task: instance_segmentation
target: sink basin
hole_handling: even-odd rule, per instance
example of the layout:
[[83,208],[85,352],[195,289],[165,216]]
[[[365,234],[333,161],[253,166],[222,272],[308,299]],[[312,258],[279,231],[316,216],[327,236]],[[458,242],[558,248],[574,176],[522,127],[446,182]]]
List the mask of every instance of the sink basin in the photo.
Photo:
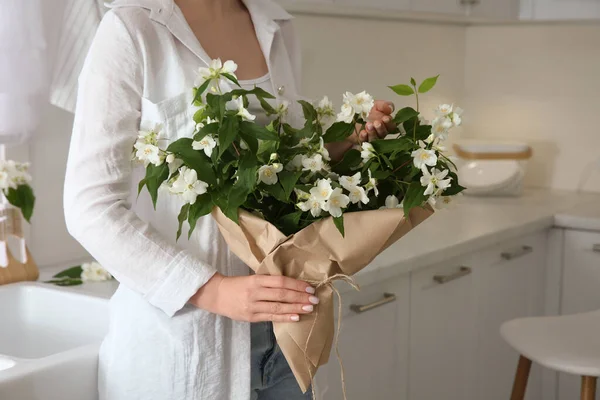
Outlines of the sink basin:
[[18,283],[0,287],[0,400],[48,400],[52,399],[71,400],[97,400],[97,367],[99,347],[108,329],[108,299],[86,294],[80,290],[61,288],[39,283]]
[[38,359],[93,343],[101,342],[106,333],[108,325],[107,300],[31,283],[25,284],[8,285],[0,288],[0,319],[2,328],[0,330],[0,355],[24,359]]

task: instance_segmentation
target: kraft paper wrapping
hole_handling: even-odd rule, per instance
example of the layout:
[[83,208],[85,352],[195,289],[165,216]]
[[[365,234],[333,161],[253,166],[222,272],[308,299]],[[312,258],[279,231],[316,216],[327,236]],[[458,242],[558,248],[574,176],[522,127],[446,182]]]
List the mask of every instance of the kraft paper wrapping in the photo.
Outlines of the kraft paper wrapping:
[[[243,210],[239,212],[239,226],[228,218],[216,207],[212,214],[232,252],[258,274],[269,275],[282,275],[301,280],[313,282],[321,282],[337,274],[353,275],[364,268],[380,253],[433,214],[432,208],[414,208],[406,219],[402,209],[387,209],[348,213],[344,215],[345,237],[341,235],[335,226],[331,217],[315,222],[294,235],[286,236],[270,223],[257,216]],[[334,293],[330,285],[324,285],[316,291],[320,300],[318,312],[302,316],[300,322],[290,323],[274,323],[274,331],[279,345],[293,372],[303,392],[307,392],[319,366],[327,364],[335,335],[334,324]],[[312,329],[310,340],[307,347],[307,340]]]

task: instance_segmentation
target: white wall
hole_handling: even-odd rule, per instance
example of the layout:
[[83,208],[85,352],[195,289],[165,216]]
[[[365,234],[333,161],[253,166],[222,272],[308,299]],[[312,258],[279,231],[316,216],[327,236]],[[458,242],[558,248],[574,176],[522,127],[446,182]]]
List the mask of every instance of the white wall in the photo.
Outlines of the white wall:
[[[464,82],[465,30],[460,26],[325,17],[301,16],[295,20],[304,48],[304,73],[305,95],[316,99],[326,94],[339,103],[344,90],[354,91],[367,90],[379,98],[395,100],[402,106],[407,99],[397,97],[387,86],[407,82],[412,74],[418,80],[441,73],[438,89],[424,99],[423,109],[432,109],[439,101],[449,102],[456,101],[461,95]],[[65,227],[62,208],[62,187],[73,116],[49,105],[43,111],[43,124],[29,150],[35,182],[34,187],[38,200],[33,221],[30,244],[34,257],[40,265],[68,264],[87,257],[86,252],[68,234]],[[60,21],[58,8],[48,7],[50,49],[52,54]]]
[[600,127],[596,118],[600,105],[600,54],[597,47],[600,42],[600,26],[593,24],[559,23],[551,24],[476,26],[467,28],[466,46],[464,107],[467,111],[465,119],[465,135],[481,138],[515,139],[527,141],[533,145],[534,153],[526,183],[531,186],[575,190],[582,175],[592,174],[584,189],[600,192],[600,169],[592,173],[592,163],[600,159]]

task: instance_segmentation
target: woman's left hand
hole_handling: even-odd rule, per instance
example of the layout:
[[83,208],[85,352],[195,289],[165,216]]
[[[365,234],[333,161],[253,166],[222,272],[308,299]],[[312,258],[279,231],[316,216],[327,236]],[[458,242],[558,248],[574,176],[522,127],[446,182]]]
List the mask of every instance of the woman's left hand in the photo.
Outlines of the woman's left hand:
[[388,133],[392,132],[396,129],[396,125],[393,121],[392,114],[395,108],[392,102],[380,100],[376,100],[374,106],[369,115],[365,128],[359,134],[359,138],[360,142],[371,141],[379,138],[381,139],[385,137]]

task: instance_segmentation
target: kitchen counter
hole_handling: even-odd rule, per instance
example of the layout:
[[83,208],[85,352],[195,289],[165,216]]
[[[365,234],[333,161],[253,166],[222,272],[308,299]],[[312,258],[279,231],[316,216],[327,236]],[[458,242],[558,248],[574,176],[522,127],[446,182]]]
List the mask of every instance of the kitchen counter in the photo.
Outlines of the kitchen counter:
[[[518,198],[462,197],[454,208],[439,211],[417,228],[378,256],[371,265],[356,275],[357,283],[364,286],[378,282],[473,251],[479,250],[496,243],[557,226],[572,229],[600,230],[600,194],[539,190],[525,190],[524,195]],[[110,297],[118,285],[115,281],[110,282],[90,283],[68,289],[82,292],[99,297]],[[66,267],[42,268],[40,280],[46,280],[53,274]],[[340,291],[350,290],[345,284],[339,284]]]

